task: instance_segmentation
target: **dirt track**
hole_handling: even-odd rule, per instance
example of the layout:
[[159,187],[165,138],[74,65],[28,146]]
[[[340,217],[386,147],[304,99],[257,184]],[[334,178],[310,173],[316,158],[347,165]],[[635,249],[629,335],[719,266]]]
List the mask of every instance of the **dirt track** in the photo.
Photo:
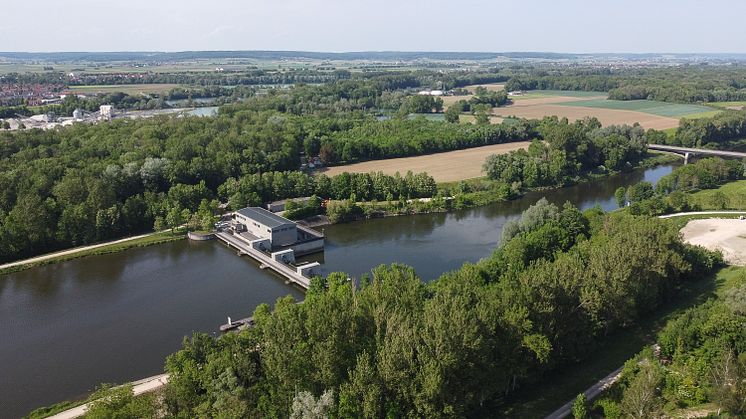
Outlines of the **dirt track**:
[[413,173],[426,172],[440,182],[446,182],[462,180],[484,176],[482,166],[488,155],[506,153],[515,150],[528,148],[529,142],[515,142],[513,143],[499,144],[454,151],[421,156],[371,161],[349,165],[332,167],[324,171],[325,175],[332,176],[343,172],[358,173],[364,173],[380,171],[393,176],[397,171],[403,175],[410,169]]
[[681,230],[684,240],[690,244],[699,245],[711,250],[720,250],[723,254],[726,262],[735,265],[746,266],[746,220],[732,219],[704,219],[700,220],[692,220]]

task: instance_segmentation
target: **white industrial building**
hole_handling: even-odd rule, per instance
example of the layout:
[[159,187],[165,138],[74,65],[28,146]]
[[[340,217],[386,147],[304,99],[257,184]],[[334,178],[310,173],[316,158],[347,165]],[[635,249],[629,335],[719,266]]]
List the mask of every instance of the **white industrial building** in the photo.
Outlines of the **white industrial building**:
[[426,90],[418,92],[418,95],[423,96],[442,96],[446,93],[445,92],[441,90]]
[[246,231],[257,238],[263,238],[268,239],[273,249],[294,244],[298,238],[296,224],[292,221],[259,207],[250,207],[239,210],[234,213],[234,218],[236,222],[236,230]]
[[101,105],[100,108],[100,117],[103,119],[107,120],[111,120],[113,116],[113,107],[110,105]]

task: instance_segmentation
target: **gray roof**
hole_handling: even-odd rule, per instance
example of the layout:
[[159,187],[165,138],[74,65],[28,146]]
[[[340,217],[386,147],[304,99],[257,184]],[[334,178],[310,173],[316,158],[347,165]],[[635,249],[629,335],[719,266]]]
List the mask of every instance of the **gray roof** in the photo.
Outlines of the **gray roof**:
[[254,220],[261,224],[271,228],[289,224],[295,224],[294,222],[271,212],[265,209],[258,207],[249,207],[237,211],[237,213]]

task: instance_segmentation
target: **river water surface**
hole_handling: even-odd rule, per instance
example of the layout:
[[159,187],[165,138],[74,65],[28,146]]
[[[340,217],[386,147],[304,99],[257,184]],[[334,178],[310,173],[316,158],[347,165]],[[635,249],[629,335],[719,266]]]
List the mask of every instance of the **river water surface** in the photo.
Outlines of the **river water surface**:
[[[289,294],[301,299],[302,292],[215,241],[199,243],[180,241],[107,255],[93,256],[33,269],[0,277],[0,417],[18,417],[37,407],[83,396],[101,382],[120,383],[162,373],[165,356],[178,349],[183,337],[197,331],[212,333],[230,316],[236,318],[248,316],[258,304],[274,302],[277,298]],[[377,219],[325,227],[326,249],[323,255],[313,255],[308,259],[323,261],[325,272],[343,271],[357,277],[378,265],[397,262],[412,265],[423,279],[432,280],[444,272],[459,268],[465,262],[474,262],[489,255],[499,241],[503,224],[543,197],[558,204],[569,201],[583,209],[598,205],[607,211],[615,208],[614,190],[644,180],[654,182],[671,171],[673,166],[662,166],[653,169],[641,170],[558,190],[531,193],[519,200],[445,214],[428,214]]]

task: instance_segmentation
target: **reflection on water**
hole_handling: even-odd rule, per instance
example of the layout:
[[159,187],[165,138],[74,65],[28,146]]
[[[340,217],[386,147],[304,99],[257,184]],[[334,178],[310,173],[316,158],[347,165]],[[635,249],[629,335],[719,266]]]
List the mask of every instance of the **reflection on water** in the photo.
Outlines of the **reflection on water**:
[[523,199],[497,203],[482,207],[449,213],[428,214],[368,220],[349,224],[332,225],[325,228],[326,246],[324,257],[324,270],[328,273],[334,271],[342,271],[358,276],[380,264],[403,263],[413,266],[419,275],[427,280],[435,279],[444,272],[459,268],[464,262],[473,262],[489,255],[499,242],[503,225],[509,220],[519,217],[523,211],[543,197],[560,206],[568,201],[582,209],[587,209],[597,205],[607,211],[617,208],[614,193],[618,187],[630,185],[645,180],[654,183],[672,170],[672,166],[663,166],[658,168],[617,175],[602,180],[556,190],[541,191],[528,193]]
[[[237,257],[235,253],[217,242],[198,243],[180,241],[112,254],[84,258],[0,276],[0,356],[1,363],[0,400],[4,415],[13,417],[21,415],[36,407],[83,395],[100,382],[124,382],[162,372],[164,357],[178,348],[183,337],[195,331],[214,332],[228,315],[236,318],[250,314],[259,303],[271,303],[278,297],[290,294],[302,299],[302,293],[270,273],[259,269],[252,260]],[[424,279],[431,280],[448,271],[487,256],[499,242],[502,226],[543,196],[559,205],[568,200],[583,209],[598,205],[607,210],[615,208],[614,190],[644,180],[655,181],[672,169],[668,166],[615,176],[599,181],[553,191],[530,193],[523,199],[458,212],[385,218],[325,227],[326,247],[324,254],[309,256],[303,259],[323,262],[325,271],[343,271],[358,277],[379,264],[403,263],[413,266]]]
[[186,240],[113,254],[84,258],[0,277],[0,356],[3,378],[0,382],[0,405],[4,416],[17,417],[36,407],[83,395],[100,382],[123,382],[161,372],[165,356],[178,348],[183,337],[195,331],[213,332],[229,315],[235,317],[249,315],[257,305],[288,294],[302,299],[302,292],[286,285],[282,280],[260,269],[251,261],[216,243],[191,243]]

